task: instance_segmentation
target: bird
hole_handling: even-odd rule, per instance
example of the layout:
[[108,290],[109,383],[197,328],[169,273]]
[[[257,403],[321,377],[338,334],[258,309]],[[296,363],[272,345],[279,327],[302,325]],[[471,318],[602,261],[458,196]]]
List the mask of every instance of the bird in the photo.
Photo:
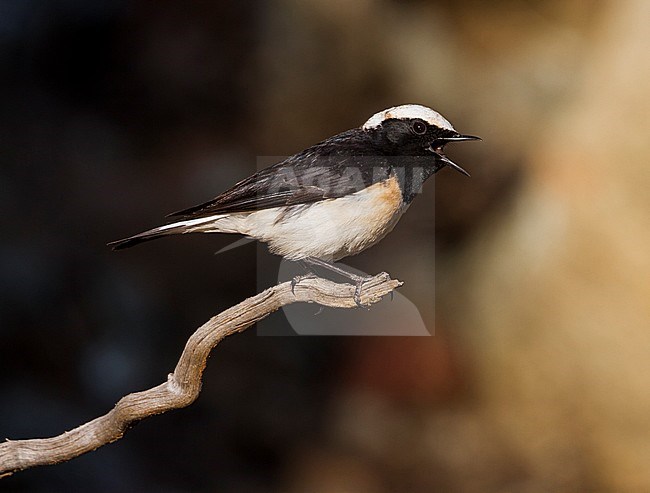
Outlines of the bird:
[[446,144],[464,141],[482,140],[478,136],[460,134],[441,114],[430,108],[419,104],[403,104],[375,113],[362,125],[330,137],[242,180],[212,200],[168,215],[169,223],[108,244],[114,250],[124,249],[143,242],[167,236],[190,233],[236,233],[267,244],[270,252],[312,268],[317,267],[329,270],[354,282],[356,286],[354,298],[359,306],[362,284],[370,278],[351,273],[333,263],[343,258],[360,253],[378,242],[390,232],[420,191],[425,181],[446,166],[468,176],[468,172],[448,158],[444,151]]

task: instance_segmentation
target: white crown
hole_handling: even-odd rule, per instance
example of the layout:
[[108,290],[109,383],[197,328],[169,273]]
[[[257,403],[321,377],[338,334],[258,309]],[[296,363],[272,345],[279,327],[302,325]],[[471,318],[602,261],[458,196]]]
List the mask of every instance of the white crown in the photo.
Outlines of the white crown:
[[432,125],[445,129],[455,131],[450,122],[437,112],[427,107],[420,105],[409,104],[407,105],[396,106],[379,112],[375,114],[369,119],[365,123],[361,128],[368,129],[377,127],[383,123],[386,119],[410,119],[419,118]]

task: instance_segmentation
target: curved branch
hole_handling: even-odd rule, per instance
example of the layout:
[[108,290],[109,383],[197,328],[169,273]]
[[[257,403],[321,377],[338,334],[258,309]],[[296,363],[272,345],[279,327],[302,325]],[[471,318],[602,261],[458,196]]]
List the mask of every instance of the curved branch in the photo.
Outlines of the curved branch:
[[[8,440],[0,445],[0,478],[31,467],[61,463],[120,439],[132,424],[147,417],[190,405],[199,396],[202,375],[210,352],[225,337],[242,331],[284,306],[296,302],[317,303],[329,307],[352,308],[357,306],[354,300],[354,286],[347,284],[339,284],[320,278],[307,278],[301,280],[292,292],[291,282],[282,283],[253,296],[215,316],[195,331],[189,338],[173,373],[169,374],[166,382],[147,390],[126,395],[106,414],[58,436],[42,439]],[[402,284],[383,273],[365,281],[361,294],[361,300],[364,305],[373,304]]]

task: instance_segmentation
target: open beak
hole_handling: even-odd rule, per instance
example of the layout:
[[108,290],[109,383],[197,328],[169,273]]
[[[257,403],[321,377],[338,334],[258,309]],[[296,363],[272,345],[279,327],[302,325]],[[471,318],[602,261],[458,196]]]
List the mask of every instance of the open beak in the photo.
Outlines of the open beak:
[[465,135],[457,134],[457,135],[449,137],[440,138],[433,142],[429,148],[430,151],[436,156],[436,160],[444,164],[469,177],[471,176],[467,171],[449,159],[444,153],[444,147],[447,143],[454,142],[478,140],[483,140],[479,137],[470,135]]

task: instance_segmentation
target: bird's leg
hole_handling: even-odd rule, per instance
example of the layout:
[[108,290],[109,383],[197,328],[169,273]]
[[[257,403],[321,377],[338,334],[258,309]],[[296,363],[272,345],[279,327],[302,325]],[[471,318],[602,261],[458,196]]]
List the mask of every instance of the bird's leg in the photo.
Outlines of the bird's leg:
[[354,300],[358,307],[362,307],[361,299],[360,297],[363,284],[367,280],[372,278],[372,276],[360,276],[340,268],[333,264],[317,258],[312,257],[304,258],[304,262],[308,265],[320,267],[326,269],[350,280],[355,283],[355,287]]
[[307,272],[302,275],[298,275],[292,278],[291,283],[291,288],[292,294],[295,294],[295,288],[297,284],[301,281],[305,279],[316,277],[316,275],[312,272],[310,270],[306,263],[302,260],[298,260],[299,265]]
[[[295,296],[295,288],[297,284],[301,281],[305,279],[316,278],[316,274],[312,272],[306,263],[302,260],[297,260],[298,264],[307,272],[304,274],[295,276],[291,281],[291,291]],[[314,315],[319,315],[325,308],[321,305],[318,310]]]

